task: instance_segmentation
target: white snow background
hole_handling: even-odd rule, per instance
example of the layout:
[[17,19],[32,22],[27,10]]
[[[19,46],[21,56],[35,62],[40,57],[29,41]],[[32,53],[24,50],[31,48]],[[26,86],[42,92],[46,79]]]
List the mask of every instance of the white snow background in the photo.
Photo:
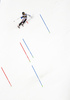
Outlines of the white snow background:
[[[0,100],[70,100],[70,21],[70,1],[68,0],[1,0],[0,5]],[[27,23],[25,23],[24,27],[19,28],[18,30],[17,26],[21,20],[22,19],[16,20],[16,19],[22,16],[23,11],[33,16],[33,18]],[[35,69],[43,85],[43,87],[42,87],[37,78],[32,68],[32,64]],[[20,41],[21,42],[25,50],[31,61],[30,63],[20,45]],[[12,85],[12,88],[9,84],[4,74],[1,69],[1,67],[3,68],[6,74]],[[33,59],[29,52],[22,39],[24,39],[28,46],[34,57]],[[50,31],[50,33],[49,33],[42,20],[40,16],[40,14],[41,14],[44,20]]]

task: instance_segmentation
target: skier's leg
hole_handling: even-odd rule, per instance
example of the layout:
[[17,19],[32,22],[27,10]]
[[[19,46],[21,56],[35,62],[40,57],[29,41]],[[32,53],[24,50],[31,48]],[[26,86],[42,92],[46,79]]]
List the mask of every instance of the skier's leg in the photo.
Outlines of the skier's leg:
[[24,19],[19,23],[18,28],[20,28],[21,24],[23,26],[27,19]]
[[22,21],[21,21],[18,26],[19,29],[21,24],[22,26]]
[[26,21],[26,19],[22,21],[22,27],[23,25]]
[[19,26],[22,25],[23,22],[21,22],[20,21]]
[[23,22],[23,25],[26,21],[26,18]]

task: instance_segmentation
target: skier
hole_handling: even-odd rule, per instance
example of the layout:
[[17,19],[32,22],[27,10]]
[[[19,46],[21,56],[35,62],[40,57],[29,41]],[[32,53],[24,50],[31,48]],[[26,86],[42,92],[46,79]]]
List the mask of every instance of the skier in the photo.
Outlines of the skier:
[[27,14],[24,12],[22,12],[22,18],[21,16],[22,21],[19,23],[18,28],[20,28],[21,24],[23,26],[27,19],[27,16],[31,17],[31,15]]

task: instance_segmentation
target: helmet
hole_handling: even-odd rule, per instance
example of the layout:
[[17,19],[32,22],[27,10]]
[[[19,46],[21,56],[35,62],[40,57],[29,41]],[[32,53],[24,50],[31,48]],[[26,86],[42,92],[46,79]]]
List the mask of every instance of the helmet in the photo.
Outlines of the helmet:
[[26,14],[24,13],[26,12],[22,12],[22,15]]

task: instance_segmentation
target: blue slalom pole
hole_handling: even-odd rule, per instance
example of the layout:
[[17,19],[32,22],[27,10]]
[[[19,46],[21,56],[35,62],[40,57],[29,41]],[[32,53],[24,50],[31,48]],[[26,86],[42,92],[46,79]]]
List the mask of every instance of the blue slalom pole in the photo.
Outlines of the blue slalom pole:
[[42,87],[43,87],[43,86],[35,70],[32,64],[32,67],[40,83]]
[[27,48],[33,58],[33,56],[31,52],[24,39],[22,39]]
[[41,17],[41,13],[40,16],[47,29],[49,33],[50,33],[50,32],[42,16]]

